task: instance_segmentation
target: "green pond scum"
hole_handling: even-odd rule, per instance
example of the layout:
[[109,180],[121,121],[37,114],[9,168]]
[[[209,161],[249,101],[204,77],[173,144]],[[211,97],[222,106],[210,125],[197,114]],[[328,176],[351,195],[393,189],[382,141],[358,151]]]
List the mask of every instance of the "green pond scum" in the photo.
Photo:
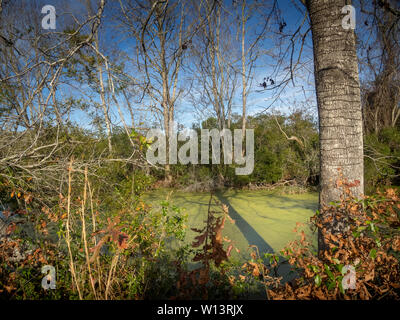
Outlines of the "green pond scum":
[[[310,217],[314,215],[318,207],[318,193],[293,194],[283,195],[278,192],[263,190],[230,190],[215,192],[215,198],[229,207],[229,216],[235,221],[234,225],[227,219],[222,235],[233,241],[234,246],[239,250],[232,250],[232,257],[245,262],[250,256],[250,245],[257,245],[260,254],[276,252],[277,253],[291,241],[295,240],[299,236],[294,230],[299,222],[303,225],[296,230],[304,230],[305,234],[316,244],[316,234],[312,232],[309,226]],[[186,242],[191,243],[197,234],[189,228],[200,228],[205,225],[210,194],[206,192],[191,193],[180,191],[174,191],[170,189],[158,189],[143,196],[152,206],[154,210],[158,209],[161,202],[167,198],[174,205],[181,208],[188,216]]]

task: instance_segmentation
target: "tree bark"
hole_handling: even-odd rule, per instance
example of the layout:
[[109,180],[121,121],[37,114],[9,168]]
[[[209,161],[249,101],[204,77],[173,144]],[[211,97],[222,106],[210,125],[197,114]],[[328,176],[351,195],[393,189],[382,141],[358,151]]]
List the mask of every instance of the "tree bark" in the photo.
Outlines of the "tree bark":
[[[103,77],[103,67],[102,69],[103,59],[96,53],[96,58],[97,70],[99,78],[99,84],[101,103],[102,108],[106,125],[107,134],[108,148],[110,153],[112,153],[112,142],[111,137],[112,139],[111,121],[109,115],[108,108],[106,100],[105,89]],[[94,35],[94,41],[96,50],[99,51],[99,37],[97,29]],[[93,11],[90,0],[86,1],[89,16],[93,16]]]
[[246,126],[246,107],[247,91],[246,70],[246,63],[245,42],[245,27],[246,21],[247,19],[245,15],[245,10],[246,2],[247,1],[243,0],[242,5],[242,31],[241,47],[242,73],[242,136],[244,140],[245,138]]
[[[314,56],[314,74],[318,108],[320,139],[320,207],[340,199],[341,190],[336,186],[336,182],[340,177],[338,168],[348,180],[352,182],[359,181],[359,185],[351,189],[352,193],[357,197],[362,196],[364,188],[363,177],[364,173],[363,164],[363,128],[358,67],[355,42],[355,35],[352,29],[345,30],[342,26],[342,20],[344,16],[341,12],[343,6],[350,4],[348,0],[307,0],[306,5],[310,16]],[[321,238],[318,243],[321,249]]]

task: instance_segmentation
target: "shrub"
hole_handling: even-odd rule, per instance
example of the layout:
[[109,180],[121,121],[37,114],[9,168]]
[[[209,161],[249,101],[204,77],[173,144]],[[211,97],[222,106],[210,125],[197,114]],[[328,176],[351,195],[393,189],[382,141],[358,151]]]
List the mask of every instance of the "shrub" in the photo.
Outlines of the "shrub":
[[[380,299],[384,298],[399,299],[400,277],[399,261],[400,257],[400,196],[394,189],[389,189],[385,192],[361,199],[355,199],[351,194],[350,187],[355,185],[346,181],[339,182],[344,192],[340,202],[324,208],[312,218],[313,226],[320,229],[325,244],[323,249],[317,254],[302,232],[299,240],[293,242],[281,252],[300,276],[291,282],[268,291],[271,299]],[[341,232],[335,232],[333,226],[340,226]]]
[[[137,197],[132,206],[103,211],[101,201],[92,198],[90,181],[86,170],[83,175],[84,184],[81,192],[72,192],[72,177],[82,175],[79,171],[74,173],[72,160],[68,172],[68,189],[65,195],[60,194],[59,204],[53,208],[44,209],[40,218],[34,226],[37,230],[37,237],[32,239],[10,231],[8,237],[0,240],[0,293],[4,299],[127,299],[164,298],[177,294],[174,290],[178,277],[177,266],[187,260],[187,251],[184,245],[186,216],[176,207],[164,200],[160,211],[155,211]],[[45,275],[40,272],[43,265],[50,265],[56,268],[56,290],[43,290],[41,282]],[[51,233],[50,228],[55,228],[56,241],[45,240],[47,235]],[[37,221],[37,216],[26,214],[26,221],[33,218],[33,222]],[[179,243],[173,247],[169,244],[173,238]]]

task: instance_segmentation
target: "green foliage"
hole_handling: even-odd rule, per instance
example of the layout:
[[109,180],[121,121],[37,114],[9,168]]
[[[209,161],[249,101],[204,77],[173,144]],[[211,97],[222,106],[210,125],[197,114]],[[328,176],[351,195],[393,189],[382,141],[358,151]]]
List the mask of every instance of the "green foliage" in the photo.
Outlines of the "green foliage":
[[385,128],[380,131],[378,135],[374,134],[370,134],[365,137],[365,160],[364,162],[365,166],[364,170],[365,172],[366,192],[369,193],[377,188],[377,187],[382,186],[398,185],[400,182],[399,178],[400,174],[400,130],[397,128]]
[[[195,165],[188,166],[179,164],[172,166],[171,171],[174,180],[172,186],[181,187],[191,187],[194,180],[202,189],[210,179],[219,187],[240,187],[250,185],[268,185],[287,180],[291,180],[300,185],[315,185],[318,181],[318,134],[316,125],[312,116],[305,111],[299,110],[289,115],[269,115],[248,116],[246,129],[254,129],[254,148],[255,152],[254,159],[255,166],[253,173],[247,176],[240,176],[235,174],[236,164],[228,165],[221,164]],[[202,122],[202,129],[218,129],[217,118],[210,118]],[[241,117],[234,116],[230,128],[232,130],[241,128]],[[276,120],[287,135],[300,137],[301,145],[293,140],[288,140],[278,127]],[[164,172],[152,170],[153,175],[164,179]],[[200,128],[194,127],[198,132],[200,136]]]
[[[42,228],[36,238],[29,240],[26,236],[21,238],[19,233],[14,232],[8,240],[0,240],[0,295],[7,299],[131,299],[156,298],[166,298],[176,293],[176,284],[178,280],[177,266],[187,261],[188,247],[184,243],[186,232],[187,215],[167,201],[163,201],[160,210],[156,211],[136,197],[135,205],[129,208],[120,209],[116,207],[112,210],[106,206],[94,203],[96,215],[91,215],[88,211],[84,218],[80,213],[80,205],[72,205],[70,217],[63,215],[54,218],[58,227],[56,241],[43,242],[50,230],[51,221],[48,217],[41,222]],[[41,267],[46,264],[56,267],[56,290],[44,290],[41,286],[41,281],[44,276],[41,272]],[[66,198],[62,198],[59,210],[65,213],[68,209],[68,202]],[[74,270],[79,270],[74,277],[70,267],[71,256]],[[17,253],[21,253],[19,260],[12,259]],[[78,199],[72,199],[72,204],[82,201]],[[95,281],[95,288],[90,282]],[[68,237],[68,222],[70,232]]]

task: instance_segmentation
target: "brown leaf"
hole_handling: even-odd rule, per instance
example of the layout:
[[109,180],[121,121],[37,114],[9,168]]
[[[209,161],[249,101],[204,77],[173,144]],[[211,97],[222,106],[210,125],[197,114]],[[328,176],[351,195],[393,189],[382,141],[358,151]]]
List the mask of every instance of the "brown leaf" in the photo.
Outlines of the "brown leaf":
[[128,242],[129,236],[125,233],[121,232],[119,235],[118,240],[118,247],[121,249],[126,249],[128,246]]
[[258,277],[260,274],[259,268],[257,264],[253,262],[249,262],[249,264],[253,267],[253,271],[252,272],[253,276]]
[[199,247],[205,240],[207,234],[205,233],[195,237],[195,241],[193,241],[192,246],[195,247]]
[[106,241],[105,237],[103,237],[95,247],[90,249],[91,252],[94,252],[92,256],[89,261],[89,263],[93,263],[98,255],[102,246],[103,246]]
[[226,216],[224,216],[219,224],[217,222],[217,224],[214,231],[215,231],[215,239],[217,243],[222,243],[222,229],[224,228],[224,224],[225,222]]
[[228,246],[226,255],[228,256],[226,257],[229,257],[232,249],[233,247],[233,245],[232,244]]
[[371,270],[371,271],[366,274],[365,275],[364,277],[365,281],[369,281],[374,279],[374,269]]

